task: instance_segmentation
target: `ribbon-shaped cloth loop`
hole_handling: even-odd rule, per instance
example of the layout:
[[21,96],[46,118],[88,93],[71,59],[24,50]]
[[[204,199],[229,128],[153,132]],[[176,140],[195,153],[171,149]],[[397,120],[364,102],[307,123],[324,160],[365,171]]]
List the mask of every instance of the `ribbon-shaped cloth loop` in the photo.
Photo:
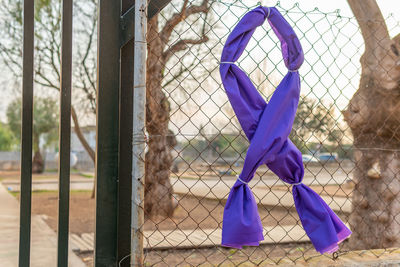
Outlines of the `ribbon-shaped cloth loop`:
[[[223,84],[233,109],[250,143],[246,156],[242,172],[230,192],[224,212],[222,235],[222,245],[237,248],[244,246],[257,245],[263,240],[263,229],[254,196],[247,184],[253,177],[257,168],[264,163],[283,181],[293,185],[292,191],[295,205],[304,229],[317,251],[321,253],[337,251],[339,243],[352,233],[317,193],[302,183],[304,170],[301,153],[288,137],[291,131],[297,108],[300,94],[300,77],[297,71],[304,61],[303,51],[300,42],[292,28],[275,7],[269,8],[260,6],[247,13],[233,30],[226,41],[221,57],[220,72]],[[259,93],[247,75],[237,66],[233,64],[242,54],[256,28],[264,23],[266,18],[280,41],[283,58],[288,72],[276,89],[268,104]]]

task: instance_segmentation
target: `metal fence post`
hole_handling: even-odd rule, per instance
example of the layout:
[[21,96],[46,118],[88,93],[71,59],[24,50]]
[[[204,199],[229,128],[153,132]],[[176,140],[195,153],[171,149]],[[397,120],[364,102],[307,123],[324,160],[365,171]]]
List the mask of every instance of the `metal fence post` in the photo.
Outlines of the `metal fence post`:
[[[144,129],[145,125],[145,111],[146,89],[146,58],[147,46],[146,41],[147,19],[147,0],[137,0],[135,3],[135,38],[134,59],[134,84],[133,107],[133,137],[132,182],[132,201],[131,252],[131,266],[143,266],[143,237],[144,211],[144,165],[145,135]],[[138,138],[140,138],[139,142],[135,142]]]
[[[121,44],[121,49],[120,62],[121,66],[120,75],[120,105],[119,118],[120,122],[119,131],[119,173],[118,196],[118,267],[125,267],[130,266],[131,240],[130,232],[131,224],[131,206],[132,184],[132,135],[133,131],[132,127],[133,109],[133,87],[134,65],[134,41],[131,37],[126,43],[122,41],[124,38],[122,37]],[[121,5],[123,15],[129,12],[134,13],[135,0],[122,0]],[[128,23],[124,24],[124,20],[122,15],[121,20],[121,35],[123,36],[128,25],[131,27],[133,32],[134,17],[132,16]]]
[[19,267],[30,266],[31,221],[31,199],[32,177],[32,143],[33,121],[33,85],[34,63],[34,1],[24,0],[23,17],[23,68],[22,91],[22,115],[21,148],[21,179],[20,202],[20,225],[19,248]]
[[118,191],[118,174],[119,116],[119,89],[120,67],[120,40],[119,36],[120,16],[120,1],[108,0],[99,0],[98,35],[98,57],[97,80],[97,107],[96,174],[96,209],[95,232],[95,257],[94,264],[96,267],[105,266],[115,266],[117,262],[117,231]]
[[57,256],[58,266],[68,266],[68,248],[69,226],[69,208],[70,186],[70,163],[71,129],[71,86],[72,52],[72,29],[73,7],[72,0],[63,0],[62,25],[61,71],[60,92],[60,115],[59,138],[59,146],[60,150],[59,155],[59,196],[58,219],[58,245]]

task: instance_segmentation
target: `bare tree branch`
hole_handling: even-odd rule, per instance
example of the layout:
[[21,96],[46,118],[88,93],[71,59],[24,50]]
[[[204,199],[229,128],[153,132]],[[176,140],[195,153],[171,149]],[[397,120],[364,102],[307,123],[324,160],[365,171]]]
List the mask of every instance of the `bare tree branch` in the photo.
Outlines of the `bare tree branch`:
[[171,79],[170,79],[163,84],[163,88],[164,88],[170,84],[185,73],[186,72],[190,70],[196,63],[195,61],[192,61],[189,66],[185,66],[182,64],[178,73],[173,74]]
[[[90,68],[87,61],[88,61],[96,31],[96,26],[97,22],[96,19],[92,18],[92,24],[90,30],[86,34],[88,35],[88,39],[86,43],[83,56],[81,54],[79,48],[79,55],[82,56],[81,64],[79,66],[79,73],[78,77],[79,77],[82,84],[79,88],[85,93],[90,105],[90,109],[92,113],[96,114],[96,94],[95,90],[96,86],[95,77],[92,72],[94,68]],[[88,81],[89,85],[86,85]]]
[[171,35],[175,27],[181,22],[191,15],[201,13],[208,13],[209,8],[208,4],[209,0],[203,0],[203,2],[199,5],[195,5],[188,7],[187,8],[188,3],[188,0],[185,0],[181,9],[180,12],[174,14],[166,23],[163,28],[160,32],[160,37],[163,43],[166,44],[168,43]]
[[163,52],[162,57],[164,62],[167,62],[173,54],[174,54],[180,51],[184,50],[188,48],[188,45],[194,45],[204,43],[208,41],[209,39],[206,35],[202,35],[199,39],[181,39],[177,42],[171,46],[167,50]]
[[35,73],[38,77],[39,77],[47,83],[45,83],[41,82],[41,81],[36,78],[35,77],[35,82],[36,82],[41,85],[51,88],[53,88],[57,90],[59,90],[59,86],[50,81],[47,76],[43,74],[40,70],[35,71]]
[[[0,42],[0,49],[1,53],[0,53],[3,58],[3,61],[6,66],[12,71],[15,76],[16,77],[20,77],[22,72],[22,64],[21,62],[16,60],[16,59],[18,56],[16,51],[12,49],[10,49],[6,47],[2,44]],[[19,69],[17,70],[13,69],[15,68]]]

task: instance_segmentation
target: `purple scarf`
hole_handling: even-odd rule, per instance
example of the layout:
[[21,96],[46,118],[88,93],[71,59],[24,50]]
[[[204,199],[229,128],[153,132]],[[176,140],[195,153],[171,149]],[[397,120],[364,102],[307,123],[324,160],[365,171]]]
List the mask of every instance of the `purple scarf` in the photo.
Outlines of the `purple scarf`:
[[[244,16],[229,36],[222,53],[220,71],[222,81],[232,107],[250,143],[241,174],[231,190],[224,211],[222,235],[222,245],[237,248],[244,246],[256,246],[263,239],[263,229],[254,197],[247,184],[253,177],[257,168],[264,163],[283,181],[293,185],[292,190],[295,206],[305,231],[318,252],[323,253],[337,251],[339,243],[348,237],[351,232],[320,196],[302,182],[304,171],[301,153],[288,137],[296,114],[300,92],[300,79],[298,71],[304,60],[304,56],[300,42],[292,28],[275,7],[269,8],[260,6],[249,12]],[[234,62],[240,57],[256,28],[264,23],[266,18],[274,32],[279,38],[284,61],[288,72],[276,89],[268,105],[247,76]]]

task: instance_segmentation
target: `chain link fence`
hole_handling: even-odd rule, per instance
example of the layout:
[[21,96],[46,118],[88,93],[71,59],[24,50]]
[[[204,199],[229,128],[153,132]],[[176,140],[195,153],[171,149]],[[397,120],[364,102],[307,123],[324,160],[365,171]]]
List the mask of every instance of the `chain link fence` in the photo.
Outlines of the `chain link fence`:
[[[259,247],[249,247],[239,250],[220,247],[223,210],[230,190],[241,170],[249,143],[241,129],[228,100],[219,76],[219,61],[223,46],[230,32],[244,14],[258,5],[256,1],[226,0],[191,0],[187,1],[173,1],[149,22],[148,33],[147,93],[146,128],[148,137],[146,150],[145,221],[143,226],[145,261],[147,265],[164,266],[214,264],[230,264],[235,266],[249,262],[256,265],[285,262],[295,262],[299,259],[308,260],[318,255],[302,228],[293,201],[290,185],[283,183],[265,166],[260,167],[249,185],[258,203],[258,208],[264,229],[264,240]],[[352,196],[356,186],[352,176],[355,169],[352,134],[342,115],[359,86],[361,71],[360,58],[364,50],[364,42],[355,18],[342,16],[339,10],[327,13],[317,10],[303,10],[299,4],[289,7],[278,3],[276,7],[293,27],[301,42],[305,55],[305,62],[299,70],[302,84],[300,102],[290,138],[302,152],[305,169],[304,183],[317,192],[344,222],[348,223],[352,210]],[[282,60],[279,41],[268,24],[266,23],[257,29],[245,51],[237,63],[248,75],[267,101],[287,71]],[[386,18],[389,30],[400,26],[393,16]],[[334,256],[339,256],[351,248],[346,240]]]

